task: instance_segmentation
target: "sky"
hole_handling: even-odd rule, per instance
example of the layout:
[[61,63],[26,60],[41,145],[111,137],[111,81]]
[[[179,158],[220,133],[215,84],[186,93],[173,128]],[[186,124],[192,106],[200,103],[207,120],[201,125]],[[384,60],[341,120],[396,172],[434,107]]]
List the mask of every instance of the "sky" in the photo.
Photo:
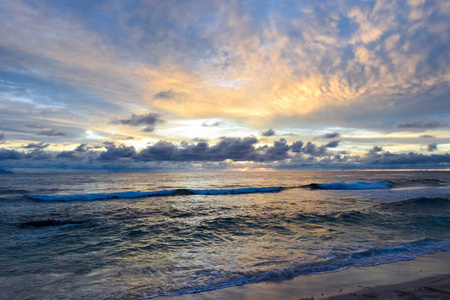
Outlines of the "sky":
[[362,169],[450,169],[450,1],[327,0],[319,1],[246,0],[236,1],[202,0],[94,1],[44,0],[38,1],[0,0],[0,169],[19,172],[132,171],[240,171]]

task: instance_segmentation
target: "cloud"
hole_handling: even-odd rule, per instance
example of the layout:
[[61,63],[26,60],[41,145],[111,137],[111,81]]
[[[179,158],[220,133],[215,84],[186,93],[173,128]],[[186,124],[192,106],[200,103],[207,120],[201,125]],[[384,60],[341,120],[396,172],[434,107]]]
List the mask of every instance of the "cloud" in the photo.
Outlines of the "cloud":
[[37,135],[46,136],[56,137],[57,136],[66,136],[66,133],[53,130],[54,129],[45,129],[47,130],[43,130],[36,133]]
[[420,135],[419,138],[436,138],[434,136],[430,135]]
[[87,163],[92,163],[92,159],[97,159],[99,154],[89,151],[95,147],[93,147],[86,144],[80,144],[71,151],[62,151],[58,153],[57,152],[56,158],[58,159],[62,159],[68,161],[79,161],[87,159],[88,157],[89,155],[91,160],[89,160],[89,158]]
[[382,147],[377,146],[373,146],[373,148],[368,151],[369,155],[377,154],[379,152],[383,151]]
[[197,137],[195,138],[191,141],[196,142],[201,142],[205,143],[209,141],[208,140],[203,138],[199,138]]
[[[94,145],[99,135],[86,136],[85,131],[102,132],[102,137],[113,140],[116,134],[121,136],[130,135],[129,128],[102,128],[116,116],[124,117],[115,124],[138,127],[145,132],[153,132],[160,122],[142,121],[146,115],[129,115],[139,110],[167,113],[173,121],[221,120],[227,116],[227,124],[238,125],[247,132],[257,132],[263,128],[277,128],[277,132],[288,132],[311,127],[311,137],[330,131],[322,138],[339,139],[331,131],[350,132],[358,128],[366,136],[350,146],[347,139],[345,146],[366,149],[374,128],[378,132],[440,130],[439,138],[448,139],[446,124],[450,110],[449,67],[448,54],[449,12],[446,0],[401,2],[391,1],[287,1],[280,5],[254,1],[189,1],[176,4],[170,1],[137,1],[127,5],[119,1],[113,5],[104,5],[95,1],[79,3],[46,1],[36,5],[26,1],[5,0],[1,10],[0,49],[0,128],[8,134],[8,145],[21,145],[24,140],[35,143],[40,141],[34,134],[54,137],[51,142],[63,143],[76,141]],[[314,154],[317,160],[327,158],[333,151],[324,145],[304,144],[298,141],[292,144],[288,153],[309,159],[307,151]],[[164,136],[146,134],[155,139],[165,139],[178,145],[182,138],[176,129],[171,131],[172,122],[164,127]],[[269,160],[271,145],[250,154],[257,160]],[[88,15],[85,11],[103,11],[114,21],[106,26],[104,17]],[[410,146],[401,141],[386,137],[395,149],[405,149]],[[217,130],[208,130],[207,138],[212,141],[229,132],[225,126],[219,135],[213,136]],[[21,131],[27,123],[41,124],[30,132]],[[198,150],[186,145],[186,150],[192,158]],[[216,122],[204,127],[221,126]],[[136,146],[142,136],[136,135]],[[218,158],[209,153],[211,161]]]
[[402,153],[398,154],[386,152],[376,156],[370,156],[364,157],[359,160],[360,164],[367,166],[375,167],[378,165],[387,165],[385,166],[394,165],[408,166],[413,167],[418,165],[429,166],[440,166],[444,167],[450,165],[450,154],[447,153],[442,155],[437,154],[427,155],[410,152],[411,153]]
[[136,149],[132,146],[128,146],[122,145],[116,146],[114,143],[110,142],[106,142],[105,147],[107,151],[101,153],[100,156],[100,160],[107,161],[115,160],[125,158],[131,158],[135,156],[136,154]]
[[202,125],[202,127],[218,127],[223,125],[224,123],[225,122],[216,121],[216,122],[208,124],[209,123],[204,122]]
[[322,137],[328,139],[332,139],[338,137],[340,137],[340,133],[338,132],[332,132],[334,133],[329,133],[322,135]]
[[22,148],[29,149],[42,149],[46,148],[51,145],[48,143],[40,142],[38,143],[29,143],[28,145],[24,146],[22,146]]
[[35,149],[26,154],[26,158],[30,160],[37,161],[46,161],[52,158],[52,154],[46,152],[41,149]]
[[256,159],[257,153],[253,145],[257,143],[257,139],[253,137],[239,138],[232,138],[224,137],[220,139],[219,143],[210,147],[206,142],[200,142],[196,144],[182,144],[182,148],[178,148],[175,144],[164,141],[160,141],[140,151],[136,158],[140,160],[151,161],[169,160],[182,161],[222,161],[228,159],[239,161],[252,160]]
[[216,162],[228,160],[239,161],[272,162],[270,161],[283,160],[289,158],[289,154],[290,146],[284,138],[274,142],[273,146],[268,146],[255,148],[255,144],[259,141],[254,137],[247,137],[243,138],[231,137],[222,137],[218,143],[210,146],[204,141],[198,142],[197,144],[183,143],[179,146],[175,144],[165,141],[160,141],[141,150],[136,156],[136,160],[145,161],[207,161]]
[[324,146],[327,148],[334,148],[338,146],[340,142],[341,141],[332,141],[328,143]]
[[26,155],[25,153],[20,151],[2,148],[0,148],[0,160],[18,160],[23,158],[27,156]]
[[300,153],[302,150],[302,148],[304,144],[302,141],[298,141],[294,142],[291,146],[291,151],[295,153]]
[[427,146],[427,150],[430,152],[432,152],[436,150],[437,150],[437,144],[435,143],[431,143],[433,144],[428,144]]
[[395,128],[404,129],[434,129],[439,128],[446,127],[449,125],[446,123],[434,121],[414,121],[412,122],[406,122],[398,123]]
[[271,129],[267,129],[269,130],[262,131],[261,134],[263,136],[268,137],[276,135],[276,134],[275,130]]
[[[210,145],[204,141],[193,143],[184,142],[177,144],[161,140],[138,151],[133,146],[117,145],[113,142],[104,142],[104,151],[90,151],[92,147],[85,144],[80,144],[71,151],[56,152],[30,147],[31,151],[27,152],[0,148],[0,159],[5,167],[14,168],[48,168],[56,170],[71,168],[84,170],[91,169],[118,170],[127,171],[152,169],[165,170],[187,169],[201,166],[208,169],[217,169],[233,167],[235,162],[241,162],[239,166],[259,167],[281,169],[311,168],[318,169],[413,168],[445,168],[450,166],[450,154],[438,154],[426,155],[415,153],[399,153],[383,152],[381,147],[375,146],[365,155],[352,155],[346,151],[334,152],[327,150],[327,144],[318,146],[310,142],[304,144],[301,140],[290,144],[282,138],[270,145],[256,147],[258,141],[254,136],[244,138],[236,137],[223,137],[216,144]],[[435,144],[430,144],[430,151],[434,151]]]
[[142,130],[145,132],[153,132],[155,128],[154,128],[156,124],[162,123],[164,122],[161,115],[156,113],[148,113],[150,114],[142,115],[137,115],[133,114],[130,118],[126,119],[117,120],[113,121],[113,124],[119,124],[137,127],[138,126],[147,126]]
[[290,157],[289,153],[288,152],[291,148],[292,147],[287,144],[287,141],[283,138],[282,137],[279,141],[275,141],[272,147],[268,147],[265,152],[263,156],[263,161],[275,161],[284,160]]
[[309,155],[318,157],[327,155],[326,147],[322,145],[323,146],[317,146],[311,142],[307,142],[307,144],[302,148],[302,152]]
[[168,91],[163,91],[159,92],[154,95],[154,99],[171,99],[175,97],[175,93],[171,90],[166,90]]
[[4,132],[0,132],[0,142],[4,141],[6,139],[5,136]]
[[63,151],[58,153],[57,152],[56,158],[60,159],[71,160],[69,161],[77,160],[81,160],[82,158],[76,154],[78,153],[74,151]]
[[86,144],[81,144],[75,148],[74,151],[77,152],[86,152],[91,149],[93,149],[93,147]]

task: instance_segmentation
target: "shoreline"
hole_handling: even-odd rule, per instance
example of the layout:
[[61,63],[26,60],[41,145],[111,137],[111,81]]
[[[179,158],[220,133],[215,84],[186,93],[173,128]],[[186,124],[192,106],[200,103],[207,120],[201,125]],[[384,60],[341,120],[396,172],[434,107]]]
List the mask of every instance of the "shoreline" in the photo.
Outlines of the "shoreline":
[[291,279],[280,281],[268,281],[234,286],[216,290],[173,296],[165,296],[153,298],[159,300],[222,300],[231,299],[236,300],[243,299],[247,300],[292,299],[375,299],[400,299],[405,296],[420,299],[425,298],[450,299],[450,251],[417,256],[414,260],[403,261],[366,267],[350,267],[340,271],[297,276]]

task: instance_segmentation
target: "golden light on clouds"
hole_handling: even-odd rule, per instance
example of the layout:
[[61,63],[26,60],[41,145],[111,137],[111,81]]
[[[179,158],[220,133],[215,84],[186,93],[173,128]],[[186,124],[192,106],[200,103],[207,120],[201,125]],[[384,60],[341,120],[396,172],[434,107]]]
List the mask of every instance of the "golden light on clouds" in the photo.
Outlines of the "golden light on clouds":
[[[448,54],[450,4],[444,0],[429,2],[414,0],[403,2],[381,0],[357,3],[351,1],[283,2],[198,1],[177,3],[167,1],[102,4],[95,2],[83,4],[68,2],[30,4],[25,1],[4,0],[0,12],[3,22],[0,28],[2,56],[0,60],[0,148],[8,147],[3,157],[8,160],[21,158],[36,161],[47,157],[72,159],[86,162],[95,161],[169,161],[192,166],[198,160],[217,166],[229,159],[247,162],[269,162],[280,167],[330,162],[337,165],[371,163],[374,154],[383,157],[387,151],[396,155],[411,155],[410,161],[423,162],[422,154],[432,161],[432,155],[441,155],[439,162],[445,164],[449,141],[449,88],[450,76]],[[58,149],[70,152],[57,157]]]

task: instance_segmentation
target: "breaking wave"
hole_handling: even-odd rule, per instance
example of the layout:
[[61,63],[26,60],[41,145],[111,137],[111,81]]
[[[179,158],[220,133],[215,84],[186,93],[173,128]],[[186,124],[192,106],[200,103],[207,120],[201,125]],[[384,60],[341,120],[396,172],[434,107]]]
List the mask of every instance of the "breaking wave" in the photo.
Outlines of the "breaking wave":
[[65,201],[82,200],[86,201],[108,199],[131,198],[171,196],[190,195],[221,195],[240,194],[265,193],[279,192],[284,188],[280,187],[261,187],[259,188],[248,188],[226,189],[206,189],[202,190],[190,189],[181,189],[165,190],[145,192],[146,191],[134,191],[110,193],[75,194],[69,195],[25,195],[29,198],[37,200],[52,201]]
[[433,253],[450,250],[450,240],[436,241],[424,239],[400,246],[381,248],[376,248],[360,252],[350,253],[347,257],[343,257],[322,262],[299,265],[283,269],[276,269],[258,273],[259,272],[243,274],[232,279],[227,280],[210,285],[196,286],[172,292],[151,295],[150,298],[161,296],[171,296],[194,293],[250,283],[254,283],[264,281],[276,281],[290,279],[297,276],[336,271],[353,266],[370,266],[407,260],[411,260],[420,255]]
[[[288,188],[297,188],[295,187],[278,187],[256,187],[242,188],[220,189],[176,189],[153,191],[134,191],[107,193],[72,194],[60,195],[26,195],[26,197],[37,200],[50,201],[67,201],[80,200],[87,201],[107,199],[132,198],[152,197],[171,196],[194,195],[225,195],[240,194],[263,193],[269,193],[278,192]],[[304,188],[330,190],[356,190],[379,189],[387,189],[391,187],[391,183],[387,182],[355,182],[351,183],[339,182],[331,183],[318,184],[314,183],[300,187]]]

